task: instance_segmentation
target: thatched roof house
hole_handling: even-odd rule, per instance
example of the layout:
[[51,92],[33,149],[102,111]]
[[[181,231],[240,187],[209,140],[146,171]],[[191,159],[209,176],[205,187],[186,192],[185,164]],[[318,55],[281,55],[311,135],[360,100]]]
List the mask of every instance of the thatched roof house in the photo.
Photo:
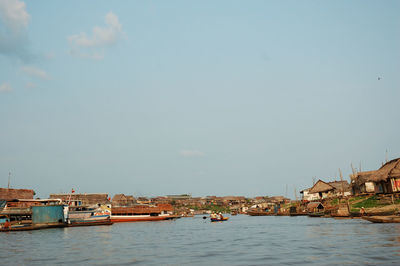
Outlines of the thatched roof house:
[[340,196],[346,196],[351,194],[350,184],[346,181],[339,181],[325,182],[321,180],[319,180],[306,192],[310,195],[317,195],[321,199]]
[[361,172],[356,173],[350,176],[352,180],[351,185],[354,193],[385,193],[400,192],[400,158],[396,158],[382,165],[378,170]]

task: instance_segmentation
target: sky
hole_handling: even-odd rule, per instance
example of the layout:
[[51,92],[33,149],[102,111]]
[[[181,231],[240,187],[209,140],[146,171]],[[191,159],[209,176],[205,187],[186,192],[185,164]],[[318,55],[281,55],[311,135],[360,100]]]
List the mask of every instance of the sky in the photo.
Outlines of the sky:
[[294,193],[312,186],[313,178],[328,181],[339,180],[339,168],[347,181],[352,171],[351,164],[359,170],[375,170],[386,160],[400,157],[399,124],[400,74],[400,1],[224,1],[42,1],[0,0],[0,187],[7,187],[11,171],[11,188],[32,188],[39,197],[46,197],[51,193],[69,192],[73,188],[78,193],[121,193],[137,196],[150,196],[189,193],[194,196],[220,195],[267,196],[282,195],[294,198]]

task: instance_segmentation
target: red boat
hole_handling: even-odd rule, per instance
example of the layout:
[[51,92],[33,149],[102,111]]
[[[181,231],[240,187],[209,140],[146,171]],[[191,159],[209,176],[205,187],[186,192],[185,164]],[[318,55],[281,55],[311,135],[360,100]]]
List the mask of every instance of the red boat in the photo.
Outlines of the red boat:
[[173,209],[171,204],[160,204],[155,206],[151,205],[136,205],[129,207],[112,207],[111,212],[111,222],[130,222],[151,221],[159,221],[164,220],[175,219],[179,217],[171,214]]

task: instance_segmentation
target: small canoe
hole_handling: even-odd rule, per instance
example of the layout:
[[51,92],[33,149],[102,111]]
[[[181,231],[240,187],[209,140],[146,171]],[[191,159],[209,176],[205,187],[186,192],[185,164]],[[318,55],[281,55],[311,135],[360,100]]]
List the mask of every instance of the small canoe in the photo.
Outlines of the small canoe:
[[292,217],[297,216],[307,216],[308,214],[309,213],[301,212],[299,213],[290,213],[289,216],[294,216]]
[[216,218],[210,218],[211,220],[211,222],[217,222],[226,221],[230,218],[228,217],[223,217],[222,219]]
[[321,217],[325,216],[325,213],[323,212],[319,212],[315,213],[308,213],[308,216],[311,217]]
[[400,216],[395,215],[391,215],[389,216],[363,216],[362,219],[375,223],[400,223]]

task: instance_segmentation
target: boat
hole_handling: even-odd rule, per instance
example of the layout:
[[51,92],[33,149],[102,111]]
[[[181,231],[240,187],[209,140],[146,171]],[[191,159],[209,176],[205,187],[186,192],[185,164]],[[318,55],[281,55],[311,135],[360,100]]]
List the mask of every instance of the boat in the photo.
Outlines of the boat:
[[289,216],[306,216],[309,214],[305,212],[298,212],[296,213],[290,213]]
[[373,223],[400,223],[400,216],[396,215],[391,215],[387,216],[363,216],[362,219],[369,221]]
[[322,217],[326,215],[324,212],[316,212],[314,213],[308,213],[308,216],[311,217]]
[[219,222],[226,221],[230,218],[228,217],[223,217],[222,219],[220,218],[210,218],[211,220],[211,222]]
[[172,205],[168,204],[160,204],[156,205],[135,205],[127,207],[111,207],[111,222],[130,222],[151,221],[158,221],[176,219],[181,216],[171,214],[172,210]]
[[275,215],[275,213],[270,211],[266,211],[261,209],[249,209],[247,212],[248,215],[253,216],[271,216]]
[[40,206],[31,206],[32,223],[23,223],[19,221],[12,221],[11,215],[0,215],[0,232],[19,231],[24,231],[44,229],[51,228],[59,228],[66,227],[67,225],[64,220],[64,215],[63,211],[64,207],[63,205],[44,205]]
[[36,230],[52,228],[58,228],[67,227],[65,226],[67,225],[58,223],[56,224],[44,224],[40,225],[26,224],[19,224],[11,225],[10,227],[6,228],[0,228],[0,232],[19,231],[25,231]]
[[83,226],[109,225],[113,224],[110,216],[110,212],[103,210],[97,210],[92,208],[80,207],[69,207],[68,216],[67,221],[68,227]]

